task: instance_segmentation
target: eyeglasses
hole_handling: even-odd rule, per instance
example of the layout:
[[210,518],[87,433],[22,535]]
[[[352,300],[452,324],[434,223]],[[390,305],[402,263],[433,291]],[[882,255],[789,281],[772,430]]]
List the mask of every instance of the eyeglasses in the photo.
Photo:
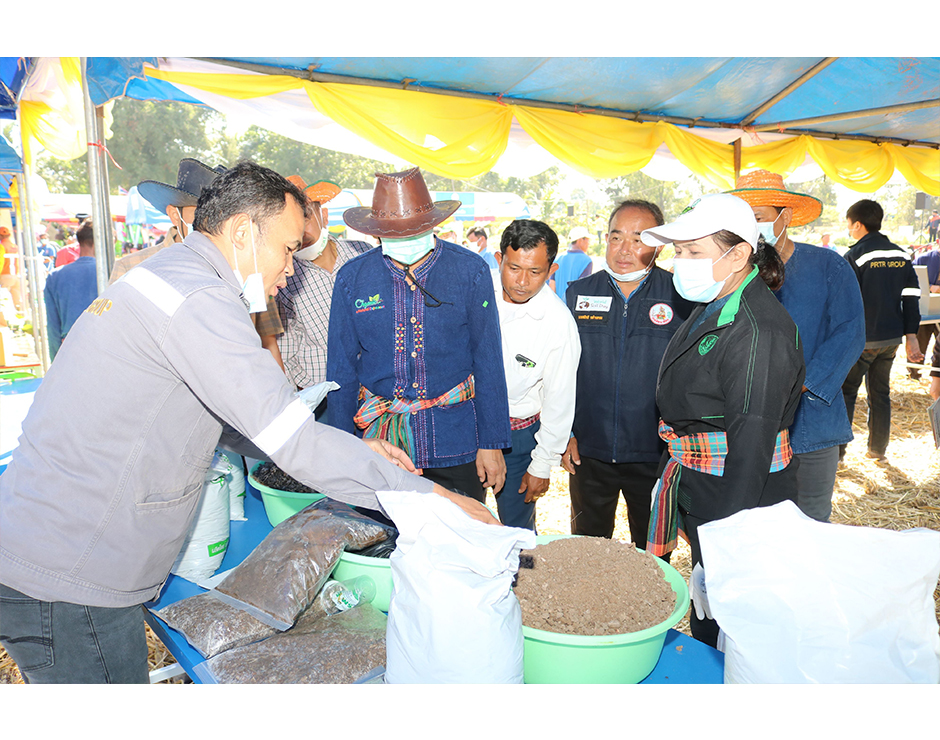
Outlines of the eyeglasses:
[[404,270],[405,276],[411,280],[412,284],[416,286],[423,295],[425,307],[430,308],[438,307],[445,304],[452,305],[452,303],[439,300],[424,288],[410,271],[409,266],[405,265]]

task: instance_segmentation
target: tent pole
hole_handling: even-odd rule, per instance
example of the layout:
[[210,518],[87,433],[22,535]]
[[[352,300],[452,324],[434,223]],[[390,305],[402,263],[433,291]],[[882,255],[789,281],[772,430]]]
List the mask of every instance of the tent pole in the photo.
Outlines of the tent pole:
[[113,231],[110,210],[107,165],[104,149],[103,128],[99,129],[99,117],[90,97],[87,81],[87,57],[81,57],[81,71],[86,135],[86,139],[89,144],[87,154],[89,189],[91,194],[98,292],[99,296],[107,287],[114,259]]
[[35,244],[36,223],[31,201],[30,188],[28,182],[31,176],[31,164],[26,161],[25,153],[29,150],[25,139],[27,135],[22,125],[20,125],[23,156],[23,171],[18,194],[21,212],[25,212],[24,225],[24,250],[27,274],[29,285],[30,305],[32,313],[32,330],[37,356],[42,364],[43,374],[48,371],[51,360],[48,345],[48,333],[43,292],[39,287],[38,271],[44,269]]
[[838,59],[838,57],[830,57],[824,59],[753,111],[742,119],[741,126],[748,126],[763,113],[816,75]]
[[735,183],[736,183],[740,176],[742,151],[742,143],[740,137],[733,142],[733,160]]
[[[825,123],[874,116],[913,111],[940,106],[940,98],[936,98],[919,102],[847,112],[825,116],[772,123],[762,124],[754,127],[754,131],[770,131],[780,129],[785,129],[812,124]],[[838,138],[849,138],[849,136],[838,134]]]

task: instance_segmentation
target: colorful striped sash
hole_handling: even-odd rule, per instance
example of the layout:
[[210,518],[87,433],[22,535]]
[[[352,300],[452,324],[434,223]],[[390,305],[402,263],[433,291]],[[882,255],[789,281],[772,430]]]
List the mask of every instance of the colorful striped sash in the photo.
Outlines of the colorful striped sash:
[[515,431],[525,429],[535,424],[540,418],[540,412],[532,416],[522,419],[510,417],[510,426],[512,431]]
[[[681,514],[679,510],[681,469],[687,467],[701,473],[723,477],[725,459],[728,453],[726,432],[722,431],[697,433],[679,437],[669,425],[660,420],[659,436],[666,442],[670,458],[661,477],[653,490],[647,550],[654,555],[662,557],[674,550],[682,527]],[[771,473],[783,470],[790,463],[792,456],[788,430],[784,429],[777,436],[770,469]]]
[[360,386],[359,400],[361,404],[353,420],[359,429],[365,429],[363,437],[386,440],[404,450],[410,459],[414,460],[414,437],[410,422],[412,413],[434,407],[453,405],[474,398],[474,378],[471,374],[464,382],[434,399],[413,400],[403,399],[389,399],[375,395],[363,386]]

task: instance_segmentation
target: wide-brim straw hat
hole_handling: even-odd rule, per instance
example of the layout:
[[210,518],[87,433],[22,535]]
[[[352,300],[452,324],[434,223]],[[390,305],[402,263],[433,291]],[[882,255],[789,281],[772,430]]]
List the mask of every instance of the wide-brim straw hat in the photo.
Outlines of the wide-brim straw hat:
[[179,162],[177,184],[174,186],[156,181],[145,180],[138,184],[138,192],[158,210],[163,213],[170,206],[182,208],[197,205],[198,199],[203,190],[211,184],[214,179],[226,169],[223,165],[212,168],[192,158],[185,158]]
[[400,173],[376,173],[376,183],[371,207],[357,207],[346,210],[343,215],[343,220],[353,230],[368,235],[387,238],[404,238],[426,232],[445,220],[459,209],[461,202],[457,200],[432,201],[427,186],[417,167]]
[[728,192],[744,200],[753,207],[771,206],[776,207],[790,207],[794,213],[789,226],[797,227],[810,223],[820,216],[823,206],[821,201],[811,195],[790,191],[785,188],[781,175],[760,169],[738,177],[735,189]]
[[308,186],[300,175],[292,175],[285,178],[303,191],[308,201],[318,203],[322,206],[342,192],[342,188],[336,184],[329,181],[318,181]]

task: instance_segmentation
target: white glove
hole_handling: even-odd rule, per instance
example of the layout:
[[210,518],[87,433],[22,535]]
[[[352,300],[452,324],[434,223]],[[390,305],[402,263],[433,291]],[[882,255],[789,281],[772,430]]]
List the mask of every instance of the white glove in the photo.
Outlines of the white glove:
[[339,384],[332,381],[324,381],[296,392],[296,396],[300,398],[307,405],[311,412],[314,412],[329,392],[340,388]]
[[689,587],[693,604],[697,618],[700,620],[713,618],[709,607],[705,582],[705,574],[701,563],[696,563],[691,573],[689,581]]

